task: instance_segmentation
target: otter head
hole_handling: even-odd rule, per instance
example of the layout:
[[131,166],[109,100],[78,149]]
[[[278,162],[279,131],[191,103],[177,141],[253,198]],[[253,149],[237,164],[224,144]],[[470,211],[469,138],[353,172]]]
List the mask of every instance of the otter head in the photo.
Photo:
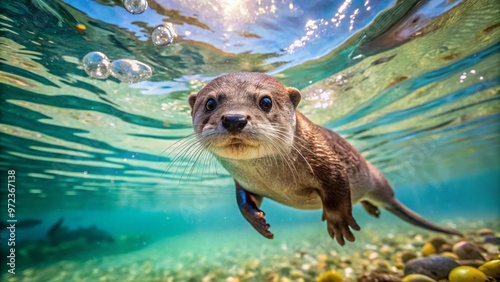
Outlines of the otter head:
[[211,152],[219,158],[234,159],[250,159],[286,153],[290,150],[293,144],[296,121],[295,110],[302,96],[296,88],[286,87],[277,80],[267,75],[259,73],[235,73],[218,77],[206,85],[200,92],[189,96],[194,129],[203,147]]

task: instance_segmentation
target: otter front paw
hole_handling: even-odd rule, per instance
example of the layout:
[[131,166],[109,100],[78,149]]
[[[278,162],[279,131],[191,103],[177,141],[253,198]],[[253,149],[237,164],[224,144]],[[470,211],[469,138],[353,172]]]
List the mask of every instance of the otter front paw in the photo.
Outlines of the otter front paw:
[[330,237],[336,239],[341,246],[345,246],[345,242],[344,238],[351,242],[355,242],[355,237],[349,228],[351,228],[359,232],[360,228],[355,219],[349,214],[345,214],[343,215],[337,212],[334,213],[323,211],[322,221],[327,221],[327,227]]
[[242,214],[245,218],[260,234],[269,239],[273,239],[274,235],[269,230],[270,226],[266,221],[265,217],[265,213],[261,210],[251,207],[242,207],[244,208],[240,209]]
[[260,204],[262,201],[262,197],[251,193],[247,191],[243,188],[236,182],[236,195],[238,206],[241,212],[244,217],[260,234],[269,239],[273,239],[274,235],[269,231],[270,225],[266,223],[265,217],[265,213],[259,209]]

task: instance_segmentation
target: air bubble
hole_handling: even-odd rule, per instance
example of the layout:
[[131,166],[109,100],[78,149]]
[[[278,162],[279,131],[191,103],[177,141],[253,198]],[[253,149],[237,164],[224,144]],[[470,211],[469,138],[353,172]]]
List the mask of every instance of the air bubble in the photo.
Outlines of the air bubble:
[[152,69],[147,65],[141,62],[135,60],[125,59],[120,59],[112,62],[110,69],[112,75],[116,78],[123,82],[134,83],[144,80],[148,79],[152,74]]
[[84,69],[89,76],[95,78],[102,79],[106,79],[110,74],[110,61],[106,55],[100,52],[91,52],[83,57],[82,62]]
[[148,3],[147,0],[124,0],[123,3],[124,6],[127,11],[133,14],[140,14],[144,12],[148,7]]
[[153,31],[151,36],[153,43],[157,46],[166,46],[172,43],[176,35],[173,25],[169,23],[165,24],[164,24],[156,26]]

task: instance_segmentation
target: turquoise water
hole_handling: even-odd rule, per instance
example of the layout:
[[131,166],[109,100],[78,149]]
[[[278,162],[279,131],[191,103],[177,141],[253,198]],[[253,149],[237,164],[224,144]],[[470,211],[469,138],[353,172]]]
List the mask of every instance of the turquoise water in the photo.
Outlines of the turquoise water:
[[[442,224],[466,229],[484,227],[498,230],[500,187],[500,53],[500,7],[497,1],[315,1],[200,1],[149,1],[149,8],[138,16],[125,11],[121,1],[41,1],[13,1],[3,4],[0,20],[1,83],[0,160],[2,185],[1,220],[7,222],[8,175],[15,175],[16,253],[16,275],[1,271],[9,281],[200,281],[208,275],[220,277],[209,281],[226,281],[226,277],[238,277],[243,281],[261,281],[264,274],[245,278],[240,268],[260,269],[263,264],[274,270],[291,261],[297,249],[318,248],[348,255],[366,246],[381,225],[395,233],[422,232],[383,212],[381,219],[368,218],[358,205],[353,211],[363,230],[356,233],[357,242],[341,248],[329,239],[319,211],[299,211],[265,200],[263,207],[277,239],[271,241],[260,237],[245,221],[236,207],[232,177],[212,161],[194,163],[176,159],[179,140],[193,132],[187,96],[221,74],[238,71],[256,71],[271,74],[286,84],[300,89],[303,97],[299,109],[312,120],[343,135],[389,178],[400,200],[419,213]],[[124,58],[142,61],[153,69],[153,75],[145,81],[128,85],[112,77],[102,81],[88,76],[81,65],[82,58],[91,51],[102,51],[112,60]],[[49,230],[61,217],[67,230],[90,229],[92,225],[115,240],[69,240],[57,245],[47,239]],[[178,37],[167,47],[154,46],[149,37],[154,27],[162,23],[173,23]],[[47,2],[64,20],[34,4]],[[2,230],[2,259],[7,251],[8,232]],[[71,26],[78,21],[87,28],[83,35]],[[42,221],[23,227],[21,221],[29,219]],[[315,278],[315,273],[302,278],[306,281]]]

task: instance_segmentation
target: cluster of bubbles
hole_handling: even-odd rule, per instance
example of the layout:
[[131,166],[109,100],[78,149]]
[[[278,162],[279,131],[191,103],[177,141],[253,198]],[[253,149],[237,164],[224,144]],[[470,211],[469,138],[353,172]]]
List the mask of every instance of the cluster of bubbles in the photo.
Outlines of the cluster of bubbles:
[[[172,43],[176,35],[173,25],[169,23],[165,23],[167,24],[162,24],[155,27],[151,35],[152,41],[156,46],[166,46]],[[148,8],[148,4],[147,0],[123,0],[123,4],[126,10],[132,14],[140,14],[144,12]]]
[[106,79],[111,75],[119,80],[123,82],[132,83],[140,82],[140,81],[148,79],[152,74],[152,69],[147,65],[137,60],[125,59],[119,59],[111,62],[106,55],[100,52],[91,52],[84,56],[82,63],[85,71],[91,77],[99,79]]
[[[106,79],[111,75],[123,82],[134,83],[147,79],[152,76],[152,71],[151,67],[137,60],[125,59],[121,59],[111,62],[106,55],[100,52],[91,52],[84,56],[82,63],[85,71],[91,77],[99,79]],[[176,35],[174,27],[171,23],[165,23],[155,27],[151,35],[151,38],[154,45],[159,46],[167,46],[171,44],[177,35]],[[133,14],[141,14],[148,8],[148,4],[147,0],[123,0],[123,4],[126,10]]]

